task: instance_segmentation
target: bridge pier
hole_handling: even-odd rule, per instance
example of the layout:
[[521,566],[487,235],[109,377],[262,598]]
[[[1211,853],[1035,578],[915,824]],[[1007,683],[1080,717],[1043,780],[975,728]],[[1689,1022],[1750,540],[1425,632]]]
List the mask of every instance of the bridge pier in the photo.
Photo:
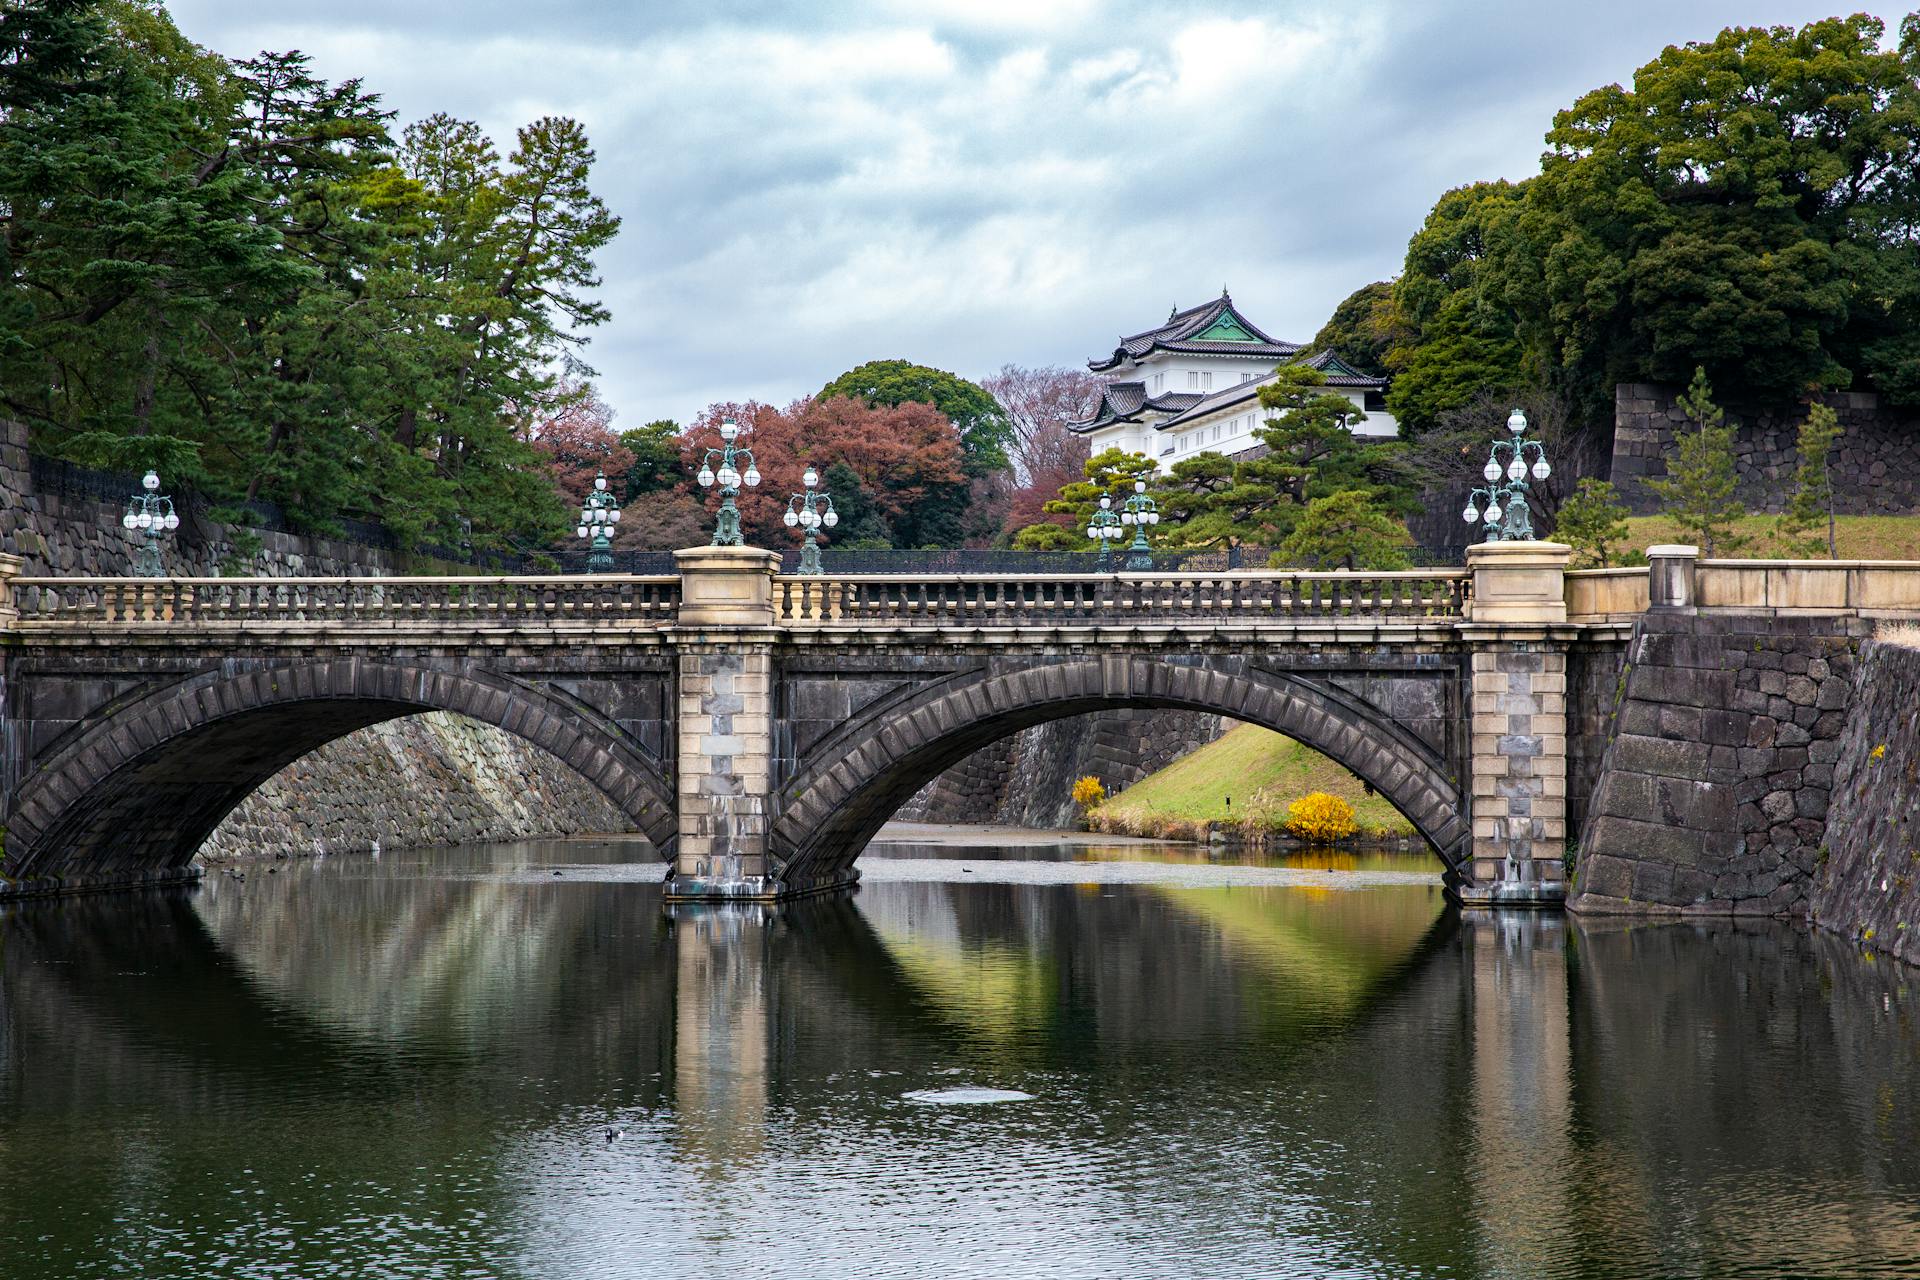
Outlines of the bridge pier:
[[769,847],[775,802],[772,772],[775,650],[780,638],[772,589],[780,558],[776,553],[748,547],[700,547],[674,553],[681,572],[682,596],[673,642],[676,655],[677,844],[666,887],[667,901],[767,901],[852,885],[858,872],[837,879],[796,881]]
[[667,900],[773,899],[786,889],[768,864],[771,777],[772,652],[775,638],[772,581],[778,555],[754,548],[713,546],[675,552],[682,578],[682,604],[674,631],[678,834],[673,865],[666,886]]
[[1541,541],[1476,544],[1467,554],[1475,585],[1470,617],[1460,633],[1471,645],[1470,750],[1471,882],[1459,887],[1458,897],[1465,906],[1557,908],[1564,904],[1567,803],[1567,619],[1564,578],[1571,548]]

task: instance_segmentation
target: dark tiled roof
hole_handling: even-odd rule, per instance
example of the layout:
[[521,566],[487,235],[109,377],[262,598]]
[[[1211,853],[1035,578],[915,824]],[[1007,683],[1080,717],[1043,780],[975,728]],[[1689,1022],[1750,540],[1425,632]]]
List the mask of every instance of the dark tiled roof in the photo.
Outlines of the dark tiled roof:
[[1255,380],[1203,396],[1181,413],[1156,424],[1156,430],[1162,430],[1231,406],[1240,402],[1257,400],[1258,390],[1265,380]]
[[1326,375],[1326,382],[1328,386],[1374,389],[1383,389],[1387,384],[1387,379],[1363,374],[1353,369],[1331,352],[1319,352],[1305,362]]
[[1196,393],[1169,393],[1154,397],[1146,396],[1143,382],[1125,381],[1105,384],[1101,399],[1090,419],[1067,424],[1071,431],[1085,433],[1118,421],[1132,421],[1144,410],[1167,414],[1179,414],[1204,397]]
[[[1272,379],[1263,379],[1255,382],[1243,383],[1202,397],[1182,413],[1156,424],[1155,430],[1163,430],[1186,424],[1193,420],[1256,398],[1259,387]],[[1357,373],[1331,353],[1322,351],[1304,362],[1309,366],[1321,371],[1326,377],[1326,386],[1338,388],[1379,389],[1386,387],[1386,380]]]
[[[1276,361],[1295,355],[1302,345],[1273,338],[1260,330],[1238,312],[1224,289],[1221,297],[1200,306],[1173,313],[1162,326],[1123,338],[1110,356],[1089,360],[1088,368],[1101,373],[1157,349],[1173,352],[1271,357]],[[1252,340],[1227,340],[1199,337],[1218,324],[1244,330]]]

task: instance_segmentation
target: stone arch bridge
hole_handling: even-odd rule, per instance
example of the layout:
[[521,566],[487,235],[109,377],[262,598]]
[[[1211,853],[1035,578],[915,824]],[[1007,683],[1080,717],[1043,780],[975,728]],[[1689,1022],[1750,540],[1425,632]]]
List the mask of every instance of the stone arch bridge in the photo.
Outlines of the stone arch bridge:
[[544,747],[603,791],[672,863],[670,897],[779,898],[851,884],[859,851],[898,805],[940,771],[992,740],[1039,721],[1115,706],[1204,710],[1276,729],[1340,761],[1398,807],[1439,852],[1451,890],[1466,901],[1557,902],[1562,896],[1569,798],[1568,669],[1584,649],[1619,647],[1633,612],[1568,617],[1566,548],[1529,542],[1476,548],[1470,568],[1394,574],[1248,573],[804,578],[778,575],[770,552],[706,547],[680,553],[678,575],[545,578],[28,579],[0,561],[0,625],[5,631],[1,896],[131,887],[191,879],[196,849],[230,808],[281,767],[332,738],[392,717],[441,708],[481,719]]

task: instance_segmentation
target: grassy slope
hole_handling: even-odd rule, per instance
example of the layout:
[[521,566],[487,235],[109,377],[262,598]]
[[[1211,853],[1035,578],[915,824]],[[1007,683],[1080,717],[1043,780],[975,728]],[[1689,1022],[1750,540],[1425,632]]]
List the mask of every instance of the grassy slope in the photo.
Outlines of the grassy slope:
[[1323,791],[1349,801],[1363,830],[1395,835],[1412,834],[1412,826],[1382,797],[1366,795],[1359,779],[1323,755],[1268,729],[1243,724],[1113,797],[1097,811],[1107,829],[1148,829],[1155,819],[1176,819],[1187,823],[1261,819],[1277,827],[1292,801],[1312,791]]
[[[1920,517],[1882,516],[1841,516],[1836,521],[1837,550],[1840,559],[1920,559]],[[1735,531],[1753,540],[1732,556],[1753,558],[1794,558],[1775,536],[1776,516],[1755,514],[1738,521]],[[1629,546],[1641,549],[1657,544],[1690,541],[1671,518],[1660,516],[1631,518]],[[1824,544],[1825,526],[1815,531],[1822,540],[1822,549],[1815,558],[1825,558]]]

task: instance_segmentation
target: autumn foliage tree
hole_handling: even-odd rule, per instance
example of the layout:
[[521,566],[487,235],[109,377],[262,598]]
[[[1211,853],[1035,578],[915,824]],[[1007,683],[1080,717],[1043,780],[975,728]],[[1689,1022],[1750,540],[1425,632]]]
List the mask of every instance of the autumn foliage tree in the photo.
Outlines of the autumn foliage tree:
[[597,475],[606,475],[610,491],[617,496],[624,494],[627,475],[635,464],[635,456],[612,427],[613,411],[588,388],[576,388],[549,415],[532,423],[528,438],[548,470],[563,501],[576,509],[585,500]]
[[[926,546],[947,522],[947,505],[952,488],[965,482],[962,439],[952,422],[931,406],[913,401],[887,407],[837,395],[826,399],[801,399],[783,409],[757,402],[712,405],[683,437],[683,466],[691,473],[716,435],[719,421],[730,416],[743,428],[737,443],[752,449],[765,482],[757,488],[743,489],[737,498],[745,537],[753,544],[775,548],[797,545],[799,534],[786,528],[781,518],[807,464],[842,477],[850,471],[859,483],[859,505],[871,513],[867,529],[883,532],[897,548]],[[717,509],[720,500],[716,491],[703,495],[709,512]]]

